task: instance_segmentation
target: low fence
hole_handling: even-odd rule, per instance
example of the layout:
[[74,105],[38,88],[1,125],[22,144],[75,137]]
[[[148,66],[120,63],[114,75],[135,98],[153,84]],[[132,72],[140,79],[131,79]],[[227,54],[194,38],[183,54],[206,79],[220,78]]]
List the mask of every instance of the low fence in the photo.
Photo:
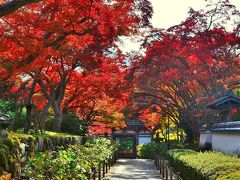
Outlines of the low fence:
[[169,166],[169,161],[164,158],[159,156],[158,154],[154,159],[155,163],[155,164],[161,175],[163,179],[164,180],[182,180],[178,172],[174,173],[173,168]]
[[106,172],[107,174],[110,169],[112,165],[113,166],[117,159],[116,153],[114,153],[111,157],[102,163],[101,163],[97,169],[92,167],[91,172],[89,172],[88,179],[91,180],[99,180],[104,179]]

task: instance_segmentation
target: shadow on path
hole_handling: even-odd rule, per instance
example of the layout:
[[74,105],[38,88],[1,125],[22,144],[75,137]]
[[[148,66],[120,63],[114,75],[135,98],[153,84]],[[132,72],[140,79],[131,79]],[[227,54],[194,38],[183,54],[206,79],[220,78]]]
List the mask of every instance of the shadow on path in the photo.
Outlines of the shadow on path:
[[154,165],[153,161],[152,160],[142,159],[119,159],[109,172],[106,177],[107,180],[114,180],[129,179],[127,180],[135,179],[142,180],[140,179],[151,180],[157,180],[161,179],[159,173]]

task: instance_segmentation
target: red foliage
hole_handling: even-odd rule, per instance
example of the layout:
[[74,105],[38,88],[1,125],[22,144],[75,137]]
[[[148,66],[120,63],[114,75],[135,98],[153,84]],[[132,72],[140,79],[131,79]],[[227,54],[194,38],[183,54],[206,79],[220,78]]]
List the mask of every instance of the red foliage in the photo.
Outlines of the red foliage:
[[[21,75],[25,87],[25,94],[19,99],[29,102],[33,101],[38,107],[41,110],[52,107],[57,121],[61,122],[62,112],[73,111],[83,118],[89,119],[89,125],[93,124],[92,121],[97,121],[102,123],[109,124],[108,127],[118,127],[122,119],[120,112],[125,105],[129,94],[127,91],[128,87],[125,79],[127,71],[123,65],[123,57],[116,47],[115,42],[119,36],[135,34],[140,26],[142,17],[140,11],[147,10],[142,6],[148,1],[144,0],[141,6],[136,2],[132,0],[119,0],[112,2],[108,2],[104,0],[89,1],[83,0],[44,0],[34,4],[27,5],[8,15],[2,17],[0,23],[0,70],[1,80],[13,77],[13,79]],[[146,26],[147,18],[151,16],[151,9],[148,3],[148,12],[145,12],[144,19]],[[55,130],[59,131],[60,126],[56,126]]]
[[[158,104],[161,108],[160,114],[166,116],[168,113],[176,123],[183,117],[187,117],[190,123],[193,112],[199,111],[209,102],[214,98],[225,93],[229,87],[229,79],[235,78],[239,80],[239,71],[240,67],[239,54],[239,29],[237,28],[232,31],[228,31],[223,27],[224,23],[218,23],[224,20],[228,21],[227,17],[231,18],[232,12],[239,17],[239,13],[232,7],[222,1],[218,5],[224,8],[206,12],[190,10],[188,18],[183,22],[166,30],[158,30],[154,29],[146,39],[143,45],[147,49],[145,57],[135,66],[135,84],[136,102],[140,104],[141,113],[143,114],[141,118],[148,124],[156,124],[155,119],[151,117],[153,110],[151,109],[152,105]],[[170,108],[167,102],[170,102]],[[169,107],[170,111],[166,108]]]

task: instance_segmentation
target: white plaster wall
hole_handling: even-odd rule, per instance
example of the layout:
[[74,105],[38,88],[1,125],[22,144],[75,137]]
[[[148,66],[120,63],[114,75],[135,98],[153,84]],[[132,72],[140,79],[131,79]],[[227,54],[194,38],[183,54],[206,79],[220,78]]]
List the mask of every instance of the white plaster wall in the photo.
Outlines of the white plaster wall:
[[138,143],[139,144],[143,144],[150,143],[152,141],[151,136],[139,136]]
[[212,146],[213,150],[222,151],[222,152],[231,153],[235,153],[239,155],[240,155],[240,134],[236,134],[218,133],[213,133],[212,136]]
[[204,131],[206,132],[202,132],[201,131],[200,136],[199,146],[202,147],[207,143],[212,144],[212,133],[209,131]]

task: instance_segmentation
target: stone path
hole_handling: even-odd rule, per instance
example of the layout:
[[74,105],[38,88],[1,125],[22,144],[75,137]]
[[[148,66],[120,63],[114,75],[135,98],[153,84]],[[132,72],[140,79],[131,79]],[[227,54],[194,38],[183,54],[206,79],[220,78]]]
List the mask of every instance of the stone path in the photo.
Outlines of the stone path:
[[126,179],[131,180],[143,180],[141,179],[148,180],[161,180],[160,175],[155,166],[152,160],[142,159],[119,159],[115,165],[113,166],[109,172],[106,177],[106,180],[122,180]]

